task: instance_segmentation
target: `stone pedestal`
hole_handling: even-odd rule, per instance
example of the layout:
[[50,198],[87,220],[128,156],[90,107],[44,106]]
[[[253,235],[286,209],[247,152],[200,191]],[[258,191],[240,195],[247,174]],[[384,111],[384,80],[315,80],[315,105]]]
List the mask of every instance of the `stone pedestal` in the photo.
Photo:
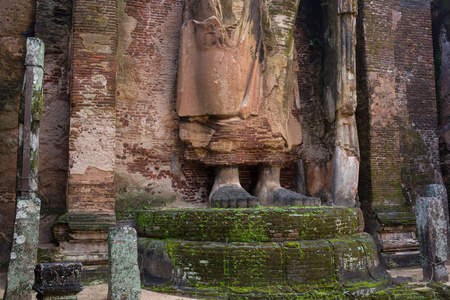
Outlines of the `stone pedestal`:
[[406,211],[393,211],[382,211],[377,213],[377,220],[380,225],[378,235],[383,257],[390,268],[417,266],[419,265],[419,244],[417,240],[415,218],[413,214]]
[[418,237],[420,244],[420,251],[422,260],[423,274],[424,281],[442,282],[446,282],[449,280],[445,263],[447,259],[447,223],[446,225],[441,199],[437,197],[421,197],[416,204],[416,217]]
[[138,266],[137,238],[137,234],[134,228],[127,226],[119,226],[115,227],[111,227],[108,232],[109,257],[108,296],[109,300],[116,300],[126,299],[130,300],[139,299],[141,295],[140,278],[140,274]]
[[143,283],[156,289],[160,286],[167,289],[222,299],[325,299],[358,298],[386,287],[389,282],[389,275],[379,264],[376,248],[373,238],[368,233],[363,233],[364,223],[362,213],[358,208],[311,208],[209,209],[164,210],[140,212],[138,223],[139,238],[138,247],[140,268]]
[[59,253],[54,256],[54,261],[62,262],[63,261],[78,261],[83,263],[83,265],[106,265],[108,261],[108,246],[107,242],[108,236],[108,228],[116,225],[114,214],[91,214],[69,213],[60,217],[54,224],[53,231],[55,237],[59,244]]
[[38,264],[35,269],[35,283],[33,286],[33,290],[37,292],[37,299],[58,300],[63,300],[77,299],[77,294],[84,289],[83,288],[80,283],[82,269],[82,264],[77,262],[66,262],[62,263],[50,263]]

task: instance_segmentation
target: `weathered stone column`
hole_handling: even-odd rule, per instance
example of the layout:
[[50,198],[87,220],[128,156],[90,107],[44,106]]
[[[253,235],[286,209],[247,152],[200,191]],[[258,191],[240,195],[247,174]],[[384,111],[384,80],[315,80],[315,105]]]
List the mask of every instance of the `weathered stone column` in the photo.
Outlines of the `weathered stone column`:
[[55,236],[60,245],[60,255],[55,258],[59,261],[79,261],[85,264],[107,264],[107,229],[115,224],[114,210],[115,206],[114,161],[115,157],[115,130],[116,114],[115,109],[117,45],[118,41],[117,14],[117,0],[75,0],[73,11],[73,47],[69,152],[69,168],[67,206],[67,214],[61,217],[54,226]]
[[12,248],[10,256],[5,294],[4,298],[10,300],[15,299],[19,300],[30,299],[32,295],[33,273],[37,258],[37,248],[39,236],[40,199],[35,196],[38,189],[39,126],[42,114],[43,100],[43,87],[42,89],[44,54],[44,45],[42,41],[36,38],[27,38],[27,53],[25,62],[26,70],[19,116],[19,143],[17,177],[17,186],[16,213]]
[[444,185],[440,184],[429,184],[431,185],[427,185],[427,197],[435,197],[439,198],[442,204],[443,212],[444,214],[447,233],[447,261],[450,257],[450,230],[449,217],[448,204],[447,191]]
[[335,126],[336,133],[332,180],[332,193],[336,206],[355,207],[357,193],[359,169],[359,150],[355,114],[357,104],[356,91],[356,18],[358,10],[356,0],[325,0],[323,9],[329,34],[326,38],[325,52],[325,90],[324,94],[327,120]]
[[108,232],[108,236],[109,254],[108,259],[109,263],[108,290],[108,299],[112,300],[129,299],[127,300],[139,299],[141,295],[140,280],[140,272],[138,267],[137,234],[134,228],[127,226],[118,226],[116,227],[111,227]]
[[446,225],[441,199],[437,197],[422,197],[417,201],[415,210],[417,227],[423,271],[423,281],[442,282],[446,282],[449,280],[447,270],[445,264],[447,260],[447,223]]

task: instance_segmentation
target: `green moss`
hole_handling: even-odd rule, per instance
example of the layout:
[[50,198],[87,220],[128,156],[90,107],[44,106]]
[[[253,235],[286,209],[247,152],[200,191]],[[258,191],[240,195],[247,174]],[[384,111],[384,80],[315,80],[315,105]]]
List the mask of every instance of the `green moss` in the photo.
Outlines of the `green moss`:
[[43,94],[43,90],[41,86],[40,90],[37,90],[33,89],[32,94],[32,105],[31,112],[33,120],[33,121],[37,121],[41,119],[42,114],[43,110],[43,101],[44,103]]
[[118,220],[129,219],[136,219],[137,217],[138,211],[146,210],[157,207],[162,207],[169,204],[173,203],[175,200],[175,196],[165,197],[157,195],[153,195],[143,190],[135,190],[137,191],[118,193],[116,195],[116,206],[115,204],[116,217]]
[[303,240],[314,239],[357,233],[362,231],[358,210],[343,208],[312,208],[271,208],[249,209],[207,209],[185,210],[160,210],[140,212],[138,218],[138,223],[144,236],[154,238],[180,238],[198,241],[259,242],[284,239],[299,239]]

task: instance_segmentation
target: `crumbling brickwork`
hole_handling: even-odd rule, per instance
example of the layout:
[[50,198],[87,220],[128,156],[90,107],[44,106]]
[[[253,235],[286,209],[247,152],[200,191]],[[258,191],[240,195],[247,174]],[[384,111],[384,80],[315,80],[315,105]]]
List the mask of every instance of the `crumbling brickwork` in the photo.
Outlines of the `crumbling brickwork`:
[[[435,176],[439,171],[436,132],[437,123],[432,48],[430,5],[428,1],[403,1],[393,1],[361,2],[360,46],[359,80],[360,84],[359,103],[359,125],[362,137],[360,141],[364,164],[371,167],[361,171],[361,182],[371,181],[371,195],[367,195],[367,190],[363,191],[361,185],[360,194],[365,199],[372,198],[373,206],[378,208],[400,206],[405,202],[413,204],[418,195],[422,194],[427,183],[434,182]],[[416,37],[420,35],[420,43]]]
[[417,198],[425,193],[427,183],[440,183],[439,157],[437,150],[437,120],[431,28],[430,1],[399,0],[397,1],[360,1],[359,9],[357,50],[358,100],[357,118],[361,155],[359,194],[362,209],[365,215],[366,226],[365,230],[375,236],[380,251],[406,251],[418,246],[415,236],[414,216],[410,213]]
[[323,101],[323,85],[322,74],[323,70],[322,62],[324,54],[323,41],[323,27],[322,8],[319,1],[307,0],[300,1],[296,27],[294,34],[297,53],[297,59],[299,66],[298,79],[300,108],[298,112],[302,126],[303,142],[299,150],[300,158],[304,161],[305,169],[305,182],[307,195],[315,196],[319,196],[324,192],[331,192],[332,161],[334,141],[334,132],[331,125],[325,118],[325,109]]
[[80,0],[75,2],[73,17],[73,45],[70,130],[69,153],[70,159],[69,170],[67,207],[69,212],[114,212],[115,193],[114,180],[115,117],[116,70],[117,48],[117,1],[102,1]]
[[39,196],[41,200],[41,211],[42,219],[40,223],[40,243],[52,242],[54,241],[51,231],[51,225],[55,220],[57,216],[65,212],[66,204],[66,191],[68,168],[68,155],[70,112],[69,79],[71,64],[70,60],[72,15],[72,0],[46,0],[37,2],[36,11],[36,36],[42,40],[46,47],[44,64],[45,68],[43,85],[44,89],[44,99],[43,114],[40,124],[39,188]]

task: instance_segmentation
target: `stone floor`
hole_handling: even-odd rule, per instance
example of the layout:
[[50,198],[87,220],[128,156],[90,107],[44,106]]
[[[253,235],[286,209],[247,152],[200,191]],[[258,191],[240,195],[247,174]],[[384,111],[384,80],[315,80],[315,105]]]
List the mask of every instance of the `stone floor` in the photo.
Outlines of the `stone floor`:
[[[394,284],[401,284],[406,283],[413,284],[423,289],[427,283],[422,281],[422,270],[414,268],[415,269],[401,269],[389,270],[389,272],[392,276]],[[108,284],[97,282],[93,282],[92,284],[84,286],[84,290],[78,294],[78,300],[89,300],[93,299],[100,300],[106,300],[107,298]],[[175,300],[194,299],[187,297],[157,293],[142,289],[141,300]],[[6,272],[0,272],[0,299],[2,299],[6,282]],[[446,284],[450,286],[450,281]]]

